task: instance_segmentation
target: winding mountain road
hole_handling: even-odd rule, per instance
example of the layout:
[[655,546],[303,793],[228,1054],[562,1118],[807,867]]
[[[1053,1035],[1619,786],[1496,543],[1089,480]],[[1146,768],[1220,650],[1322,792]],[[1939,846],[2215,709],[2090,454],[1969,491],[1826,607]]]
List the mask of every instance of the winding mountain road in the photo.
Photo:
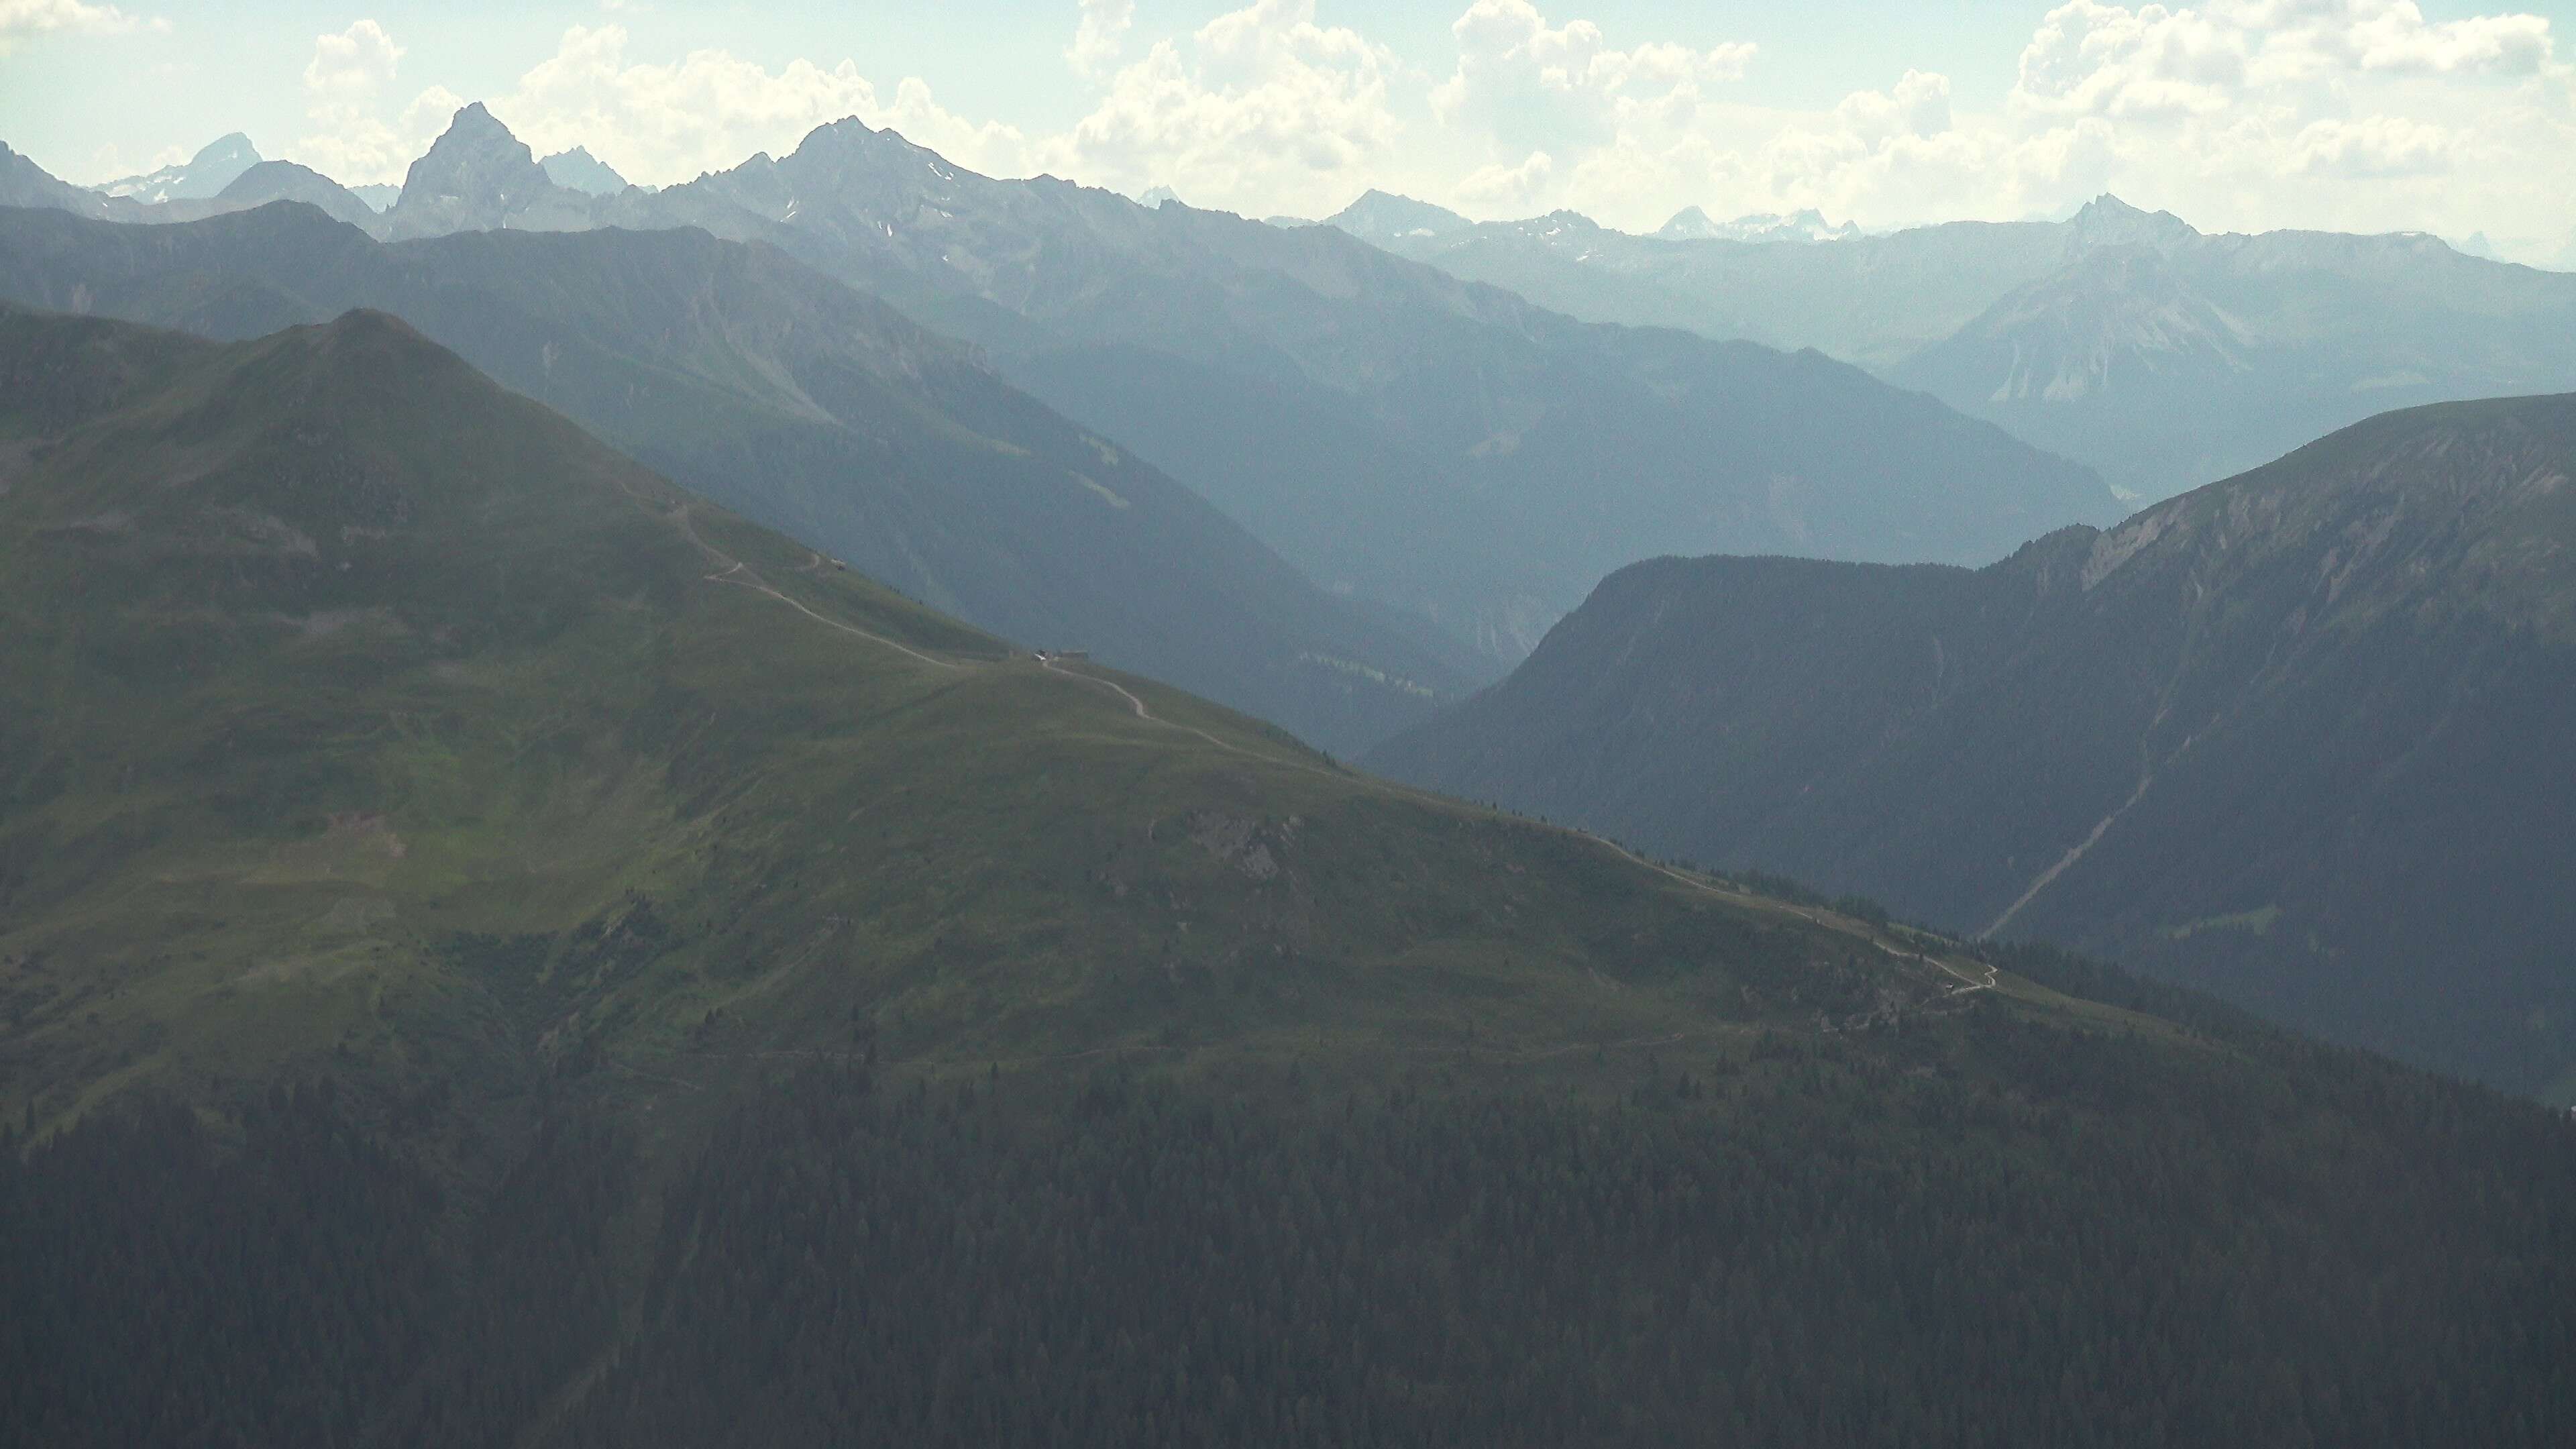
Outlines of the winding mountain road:
[[[1886,941],[1860,923],[1830,924],[1809,910],[1724,887],[1645,858],[1592,832],[1559,826],[1620,858],[1697,892],[1739,906],[1784,911],[1820,928],[1855,935],[1895,960],[1934,967],[1958,980],[1945,994],[1956,996],[1998,988],[1999,969],[1981,964],[1982,976],[1954,962]],[[685,503],[669,519],[699,547],[726,567],[705,576],[707,581],[742,586],[776,600],[817,623],[895,651],[921,663],[944,670],[962,670],[961,663],[939,659],[891,639],[823,615],[763,581],[754,569],[707,543],[690,524]],[[1060,677],[1111,692],[1126,703],[1135,719],[1187,734],[1223,750],[1278,767],[1294,769],[1342,782],[1353,778],[1349,772],[1250,748],[1195,727],[1171,721],[1155,714],[1142,697],[1113,680],[1065,667],[1061,660],[1041,655],[1035,660],[1041,668]],[[1377,781],[1383,787],[1444,808],[1454,808],[1458,802],[1391,781]]]
[[[1571,827],[1561,827],[1617,856],[1697,892],[1740,905],[1785,911],[1821,928],[1856,934],[1889,957],[1914,964],[1931,965],[1958,980],[1945,994],[1954,996],[1998,988],[1999,968],[1978,963],[1983,976],[1950,961],[1887,941],[1857,924],[1839,927],[1800,907],[1729,889],[1645,858],[1595,833]],[[1250,750],[1197,729],[1165,720],[1153,713],[1141,697],[1112,681],[1061,667],[1057,660],[1041,657],[1041,666],[1058,675],[1109,689],[1126,701],[1137,719],[1181,730],[1225,749],[1268,762],[1344,780],[1347,775],[1302,761],[1288,760]],[[1435,804],[1454,807],[1454,801],[1393,782],[1378,781],[1386,787]]]
[[760,579],[759,575],[740,560],[734,560],[725,571],[705,576],[708,581],[737,584],[779,601],[812,619],[829,627],[887,647],[918,661],[943,670],[955,670],[963,667],[956,663],[936,658],[895,641],[820,614]]

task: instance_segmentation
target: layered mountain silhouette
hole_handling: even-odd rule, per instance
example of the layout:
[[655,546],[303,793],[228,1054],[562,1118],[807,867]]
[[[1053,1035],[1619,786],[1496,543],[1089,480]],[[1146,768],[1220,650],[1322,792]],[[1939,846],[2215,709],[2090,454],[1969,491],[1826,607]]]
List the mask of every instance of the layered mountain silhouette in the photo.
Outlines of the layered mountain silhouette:
[[[368,229],[396,239],[475,231],[701,228],[726,239],[767,242],[985,352],[1012,381],[1205,496],[1330,590],[1427,620],[1500,666],[1516,659],[1602,572],[1657,549],[1779,550],[1858,559],[1984,561],[2047,526],[2116,517],[2116,501],[2089,473],[1824,359],[1581,324],[1313,226],[1288,230],[1173,203],[1152,207],[1055,180],[993,181],[854,119],[818,129],[785,159],[766,157],[662,191],[594,195],[561,184],[480,104],[466,107],[408,176],[401,199]],[[1444,225],[1431,210],[1386,198],[1391,214]]]
[[1652,561],[1614,575],[1505,683],[1371,758],[1398,776],[1609,830],[1650,847],[1723,865],[1776,868],[1961,930],[2068,940],[2218,992],[2283,1021],[2525,1091],[2576,1097],[2576,986],[2563,943],[2576,924],[2562,824],[2576,804],[2576,782],[2559,726],[2576,701],[2576,396],[2437,405],[2379,416],[2237,478],[2176,498],[2108,532],[2068,529],[1980,572],[1732,558]]
[[274,207],[166,228],[123,228],[42,211],[0,212],[0,296],[35,305],[146,320],[222,338],[248,338],[362,305],[401,315],[525,394],[553,404],[714,499],[790,532],[851,567],[1032,647],[1081,648],[1265,716],[1328,748],[1353,752],[1476,682],[1474,658],[1435,632],[1325,594],[1205,502],[1129,453],[1017,392],[957,346],[768,248],[721,242],[695,231],[558,235],[480,231],[387,246],[300,207]]
[[601,208],[604,223],[704,226],[720,235],[766,238],[821,269],[881,295],[931,327],[984,345],[1013,379],[1201,491],[1328,586],[1423,612],[1502,659],[1514,658],[1603,569],[1681,540],[1852,557],[1980,560],[2009,548],[2004,533],[2115,513],[2094,477],[1825,359],[1582,324],[1362,245],[1331,227],[1282,228],[1169,203],[1156,209],[1052,179],[996,182],[893,135],[848,120],[816,131],[793,153]]
[[[1328,223],[1369,244],[1514,293],[1575,319],[1824,351],[2093,468],[2130,500],[2153,499],[2263,462],[2311,438],[2395,405],[2576,387],[2576,277],[2502,263],[2415,232],[2368,237],[2306,232],[2205,236],[2180,218],[2102,196],[2063,222],[1953,223],[1869,236],[1810,212],[1716,221],[1694,206],[1651,236],[1625,235],[1567,211],[1521,221],[1479,223],[1432,204],[1372,190]],[[1042,394],[1100,426],[1135,423],[1133,403],[1084,395],[1046,343],[1129,345],[1131,336],[1065,338],[1062,317],[1036,331],[952,313],[960,290],[1028,318],[1048,309],[1044,288],[990,290],[932,258],[851,258],[846,243],[803,237],[779,177],[846,189],[825,163],[761,158],[701,182],[692,202],[617,204],[624,180],[579,149],[539,161],[479,104],[460,112],[403,217],[373,220],[333,208],[383,235],[422,236],[463,229],[705,225],[725,236],[764,236],[869,289],[928,284],[931,296],[900,303],[936,329],[969,333]],[[243,204],[218,193],[257,153],[238,135],[215,143],[188,165],[114,184],[115,196],[30,178],[0,179],[0,196],[133,221],[189,220]],[[1312,480],[1230,484],[1260,477],[1263,449],[1211,452],[1200,438],[1136,443],[1327,581],[1385,597],[1387,580],[1328,541],[1275,533],[1260,507]],[[1549,617],[1567,601],[1461,605],[1441,583],[1403,596],[1513,657],[1527,617]],[[1128,257],[1139,278],[1076,280],[1106,263],[1096,228],[1082,245],[1037,247],[1058,288],[1109,295],[1158,275],[1168,258]],[[875,173],[887,190],[878,226],[946,210],[949,239],[991,224],[911,185],[909,159]],[[1853,548],[1802,543],[1789,528],[1781,549],[1864,559],[1971,559],[1870,538]],[[1413,447],[1401,411],[1363,393],[1342,432],[1396,431],[1384,448]],[[1303,261],[1255,260],[1239,247],[1227,264],[1297,278]],[[987,181],[937,161],[967,191],[1053,184]],[[1315,381],[1295,342],[1271,335],[1249,342],[1259,352],[1284,348]],[[1415,474],[1420,461],[1381,457],[1373,467]],[[2176,346],[2178,321],[2216,346]],[[1182,352],[1208,352],[1210,339],[1181,339]],[[1900,517],[1888,537],[1923,538]],[[2057,386],[2028,386],[2043,365]]]
[[[2319,435],[2389,408],[2439,400],[2576,388],[2576,278],[2464,255],[2428,235],[2351,236],[2306,231],[2206,236],[2170,213],[2145,211],[2104,195],[2062,223],[1951,223],[1812,246],[1770,246],[1760,229],[1731,233],[1685,214],[1653,237],[1626,236],[1570,215],[1366,236],[1369,241],[1587,320],[1637,324],[1662,320],[1709,336],[1822,349],[2093,467],[2129,495],[2150,500],[2257,465]],[[1789,219],[1789,229],[1820,236],[1821,219]]]

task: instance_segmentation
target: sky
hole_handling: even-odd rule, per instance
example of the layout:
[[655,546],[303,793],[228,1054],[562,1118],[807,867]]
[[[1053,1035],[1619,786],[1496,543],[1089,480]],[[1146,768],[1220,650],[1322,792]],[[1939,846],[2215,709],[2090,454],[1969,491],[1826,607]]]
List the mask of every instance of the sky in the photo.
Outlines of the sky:
[[1327,216],[1373,185],[1495,219],[1572,208],[1621,229],[1649,230],[1691,204],[1719,217],[1810,208],[1871,227],[2059,215],[2104,190],[2210,229],[2428,230],[2538,264],[2576,264],[2576,0],[2214,0],[2194,6],[1960,0],[1754,5],[1731,0],[908,0],[552,0],[320,3],[303,0],[0,0],[0,138],[65,179],[94,184],[166,163],[229,131],[348,183],[395,182],[465,100],[481,100],[541,154],[581,144],[633,180],[663,185],[794,146],[814,126],[854,114],[992,175],[1053,174],[1134,194],[1165,185],[1191,204],[1257,215]]

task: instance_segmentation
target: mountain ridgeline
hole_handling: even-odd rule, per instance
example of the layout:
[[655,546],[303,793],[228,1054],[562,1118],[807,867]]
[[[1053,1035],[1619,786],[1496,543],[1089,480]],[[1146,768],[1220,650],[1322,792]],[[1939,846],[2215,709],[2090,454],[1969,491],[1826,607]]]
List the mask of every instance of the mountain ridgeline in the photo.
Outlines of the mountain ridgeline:
[[702,225],[719,235],[762,238],[946,331],[986,346],[1009,377],[1200,491],[1329,587],[1425,613],[1507,663],[1604,572],[1659,548],[1791,549],[1837,557],[1985,562],[2030,533],[2070,521],[2108,522],[2119,510],[2095,476],[1829,360],[1662,331],[1588,326],[1315,227],[1288,229],[1171,203],[1155,208],[1049,178],[1009,182],[981,177],[895,135],[848,121],[815,130],[795,152],[601,207],[599,220],[620,225]]
[[0,689],[33,707],[0,715],[0,1415],[23,1442],[1048,1443],[1665,1444],[1720,1424],[1742,1441],[1845,1445],[2072,1442],[2110,1422],[2140,1441],[2545,1442],[2576,1384],[2576,1139],[2558,1115],[2261,1029],[2220,1008],[2033,948],[1978,950],[1649,864],[1595,841],[1352,775],[1256,723],[1142,681],[1027,659],[670,484],[379,312],[227,345],[107,321],[0,310]]
[[706,496],[793,535],[853,568],[1028,647],[1076,647],[1269,718],[1328,748],[1353,753],[1480,681],[1477,658],[1431,629],[1327,595],[1207,503],[1115,445],[1016,391],[958,346],[768,248],[716,241],[700,232],[466,233],[386,246],[301,208],[276,207],[161,228],[120,227],[41,211],[0,212],[0,298],[184,328],[217,338],[247,338],[363,306],[398,314],[518,390],[555,406]]
[[1423,224],[1405,198],[1367,197],[1330,223],[1392,250],[1590,321],[1686,327],[1702,335],[1824,350],[2092,467],[2131,496],[2154,500],[2251,467],[2379,411],[2425,402],[2576,389],[2576,277],[2467,256],[2422,233],[2362,236],[2296,231],[2216,236],[2104,195],[2062,222],[1956,222],[1867,237],[1824,227],[1821,218],[1751,218],[1726,229],[1681,217],[1651,238],[1623,234],[1568,212],[1513,222]]
[[1508,681],[1371,758],[1400,777],[1584,824],[1713,866],[1774,868],[1957,930],[2059,939],[2222,994],[2282,1021],[2527,1092],[2576,1098],[2576,986],[2564,946],[2576,924],[2563,825],[2576,799],[2561,723],[2576,705],[2576,396],[2437,405],[2388,414],[2143,513],[2112,531],[2064,530],[1987,569],[1877,568],[1782,559],[1656,560],[1613,575]]
[[[1315,226],[1291,230],[1177,204],[1150,206],[1049,178],[995,181],[854,119],[818,128],[796,149],[659,191],[614,190],[565,156],[541,160],[480,104],[467,106],[409,173],[399,201],[371,220],[355,196],[298,195],[385,238],[425,238],[458,232],[700,228],[725,239],[769,242],[835,279],[883,298],[935,332],[976,343],[1013,382],[1199,493],[1331,592],[1428,620],[1499,669],[1514,661],[1604,573],[1657,549],[1799,552],[1860,559],[1985,563],[2029,535],[2069,522],[2110,522],[2121,510],[2097,476],[1927,400],[1825,359],[1672,332],[1586,325]],[[185,219],[202,211],[105,212],[106,199],[55,183],[62,193],[23,198],[120,220]]]
[[[1562,335],[1407,271],[1358,268],[1321,239],[1265,240],[1239,219],[1127,201],[1050,181],[990,181],[855,120],[820,129],[784,159],[760,158],[655,195],[577,150],[539,159],[479,103],[462,108],[384,214],[322,177],[284,189],[243,137],[225,137],[188,164],[94,190],[60,184],[13,155],[0,157],[0,204],[50,205],[123,221],[183,221],[292,194],[382,236],[699,224],[725,237],[769,239],[948,332],[975,338],[1036,393],[1139,450],[1246,521],[1315,577],[1433,611],[1511,659],[1598,574],[1643,553],[1640,529],[1683,551],[1786,552],[1885,561],[1984,562],[2009,548],[1970,511],[1944,516],[1939,499],[2015,508],[2022,538],[2058,522],[2107,522],[2106,509],[2014,459],[1922,450],[1911,478],[1806,457],[1804,470],[1781,469],[1766,433],[1904,427],[1849,397],[1802,412],[1725,411],[1722,445],[1747,450],[1739,468],[1691,464],[1691,452],[1589,435],[1577,406],[1549,415],[1549,383],[1387,343],[1347,307],[1354,285],[1408,329],[1470,317],[1519,335],[1486,343],[1562,356]],[[2211,234],[2105,194],[2062,221],[1954,222],[1868,236],[1809,211],[1717,221],[1690,207],[1648,237],[1621,233],[1571,211],[1482,224],[1438,206],[1373,190],[1323,225],[1380,249],[1528,299],[1550,317],[1825,352],[2095,470],[2129,500],[2154,500],[2261,463],[2326,432],[2395,406],[2576,388],[2576,277],[2465,254],[2426,234]],[[1418,579],[1312,505],[1355,468],[1508,526],[1510,572],[1479,575],[1467,550]],[[1503,461],[1536,419],[1575,436],[1568,455],[1663,480],[1699,510],[1650,496],[1595,526],[1628,530],[1629,551],[1556,575],[1545,493]],[[1138,346],[1219,411],[1252,402],[1332,432],[1345,454],[1308,473],[1280,463],[1272,444],[1185,425],[1104,383],[1079,354]],[[1640,377],[1636,363],[1596,346],[1580,367]],[[1651,362],[1645,389],[1705,411],[1710,395],[1679,397]],[[1266,230],[1312,232],[1317,224],[1281,218]]]

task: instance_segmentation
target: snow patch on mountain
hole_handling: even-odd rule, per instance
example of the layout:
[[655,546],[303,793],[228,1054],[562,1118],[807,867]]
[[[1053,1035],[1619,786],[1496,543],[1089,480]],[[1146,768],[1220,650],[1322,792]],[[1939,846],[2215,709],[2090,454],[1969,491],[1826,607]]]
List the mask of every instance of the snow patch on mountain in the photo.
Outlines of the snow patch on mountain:
[[263,159],[245,134],[229,133],[204,147],[186,163],[163,167],[146,174],[126,177],[90,188],[105,196],[131,199],[146,204],[214,197]]

